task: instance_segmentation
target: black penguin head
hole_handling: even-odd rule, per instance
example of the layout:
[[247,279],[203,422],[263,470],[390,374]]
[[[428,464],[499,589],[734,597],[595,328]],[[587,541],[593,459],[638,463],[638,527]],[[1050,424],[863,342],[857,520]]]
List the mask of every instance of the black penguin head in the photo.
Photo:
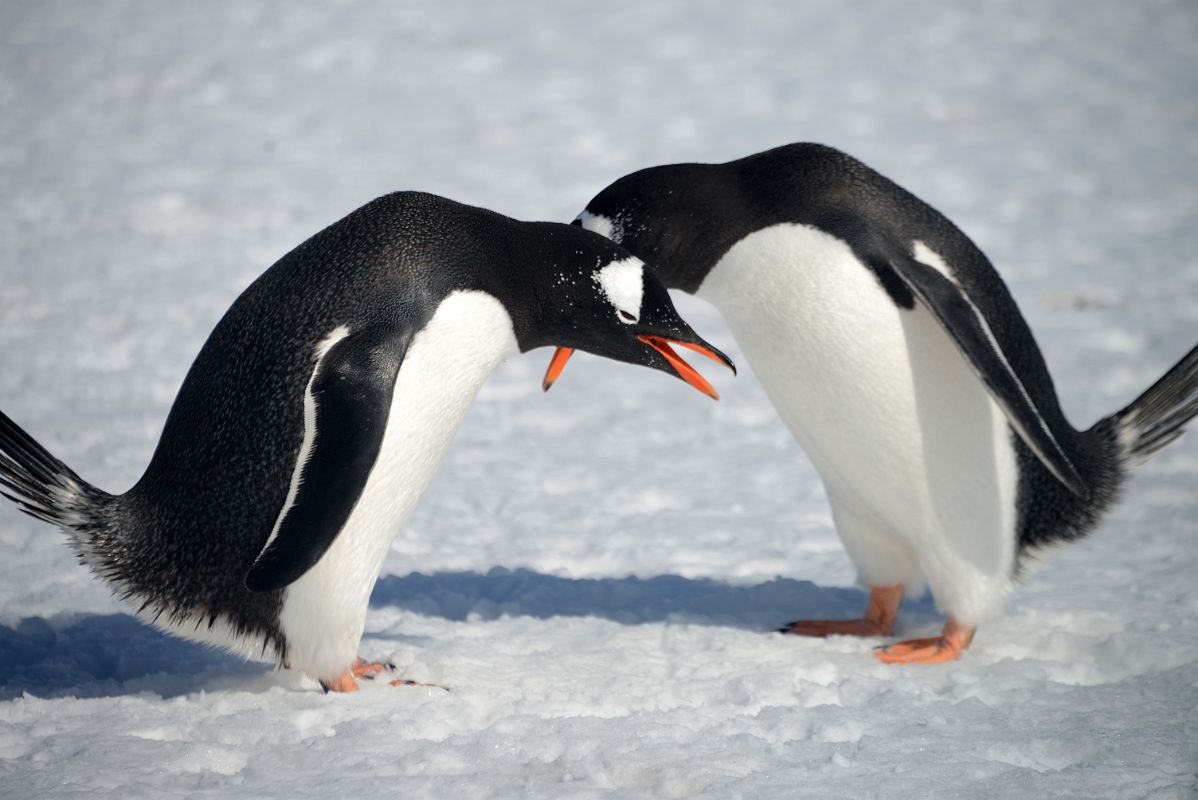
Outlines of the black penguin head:
[[572,223],[602,235],[657,266],[655,256],[661,249],[659,225],[652,226],[644,224],[641,220],[650,219],[660,220],[668,211],[671,199],[676,203],[678,199],[671,187],[675,182],[670,174],[672,167],[662,166],[643,169],[620,178],[597,194]]
[[718,250],[730,229],[729,221],[743,216],[745,200],[741,195],[734,180],[730,180],[724,165],[700,164],[674,164],[646,168],[620,178],[597,194],[575,220],[574,224],[607,237],[643,260],[653,268],[654,274],[668,286],[694,292],[712,264],[713,246]]
[[621,361],[651,367],[677,376],[709,396],[719,399],[715,389],[673,350],[674,345],[694,350],[736,371],[731,359],[699,337],[677,312],[664,286],[646,268],[642,261],[601,236],[578,228],[557,226],[569,232],[569,258],[554,258],[553,267],[541,271],[549,285],[540,287],[534,346],[553,345],[557,347],[542,385],[546,391],[557,378],[575,349]]

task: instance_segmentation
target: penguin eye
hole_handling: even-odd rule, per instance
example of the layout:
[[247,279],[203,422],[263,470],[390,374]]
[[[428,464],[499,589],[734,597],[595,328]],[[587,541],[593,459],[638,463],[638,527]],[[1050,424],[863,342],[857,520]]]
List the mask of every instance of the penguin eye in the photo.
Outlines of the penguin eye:
[[619,312],[620,316],[625,322],[632,323],[637,321],[637,318],[632,314],[622,309]]

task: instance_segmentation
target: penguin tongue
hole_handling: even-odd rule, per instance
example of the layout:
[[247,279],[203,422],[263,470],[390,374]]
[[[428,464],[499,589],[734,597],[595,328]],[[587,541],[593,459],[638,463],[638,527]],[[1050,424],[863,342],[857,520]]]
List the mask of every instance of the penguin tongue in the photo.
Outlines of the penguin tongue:
[[560,375],[564,367],[574,351],[573,348],[563,347],[558,347],[555,352],[551,360],[543,381],[543,390],[547,392]]
[[714,399],[719,401],[719,394],[706,379],[674,352],[669,344],[677,344],[700,353],[720,363],[725,363],[711,352],[699,345],[652,336],[641,335],[638,339],[651,347],[661,354],[674,369],[681,378],[701,392]]

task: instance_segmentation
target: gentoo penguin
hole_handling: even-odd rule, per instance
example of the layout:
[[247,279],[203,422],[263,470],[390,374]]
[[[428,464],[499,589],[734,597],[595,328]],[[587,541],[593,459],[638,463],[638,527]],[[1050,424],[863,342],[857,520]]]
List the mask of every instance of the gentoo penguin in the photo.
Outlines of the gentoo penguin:
[[885,636],[891,632],[903,595],[929,587],[947,619],[941,637],[896,643],[875,652],[886,663],[954,660],[969,645],[978,624],[997,614],[1028,556],[1048,545],[1077,539],[1092,529],[1115,499],[1128,471],[1174,440],[1198,410],[1198,347],[1129,406],[1081,431],[1066,421],[1037,343],[1005,285],[978,247],[939,212],[860,162],[830,147],[795,143],[724,164],[680,164],[643,169],[620,179],[594,197],[574,223],[604,234],[650,264],[664,284],[706,298],[721,311],[776,408],[823,478],[839,535],[871,597],[862,620],[799,620],[781,630],[792,634]]
[[483,380],[507,356],[548,345],[581,350],[677,374],[709,394],[711,388],[677,357],[670,343],[695,348],[731,366],[731,361],[698,337],[676,312],[664,287],[644,271],[643,263],[600,235],[559,223],[523,222],[428,194],[404,191],[379,198],[310,238],[273,265],[235,301],[197,355],[173,404],[151,463],[134,487],[118,496],[90,485],[0,413],[0,489],[26,513],[66,529],[81,561],[137,606],[140,617],[169,632],[239,652],[268,656],[318,679],[327,691],[354,691],[357,677],[380,669],[355,659],[370,594],[391,543],[421,495]]

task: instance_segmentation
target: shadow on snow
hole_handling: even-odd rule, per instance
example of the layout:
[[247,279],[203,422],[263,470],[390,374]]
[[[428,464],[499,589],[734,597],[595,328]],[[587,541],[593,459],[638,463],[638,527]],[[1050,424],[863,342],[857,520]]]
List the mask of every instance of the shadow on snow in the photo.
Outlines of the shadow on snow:
[[[493,569],[484,574],[470,571],[381,577],[372,594],[371,607],[395,608],[454,621],[486,621],[508,616],[528,616],[545,619],[557,616],[596,617],[630,625],[663,622],[734,627],[768,632],[795,617],[834,618],[857,616],[865,606],[866,594],[858,588],[821,587],[810,582],[780,578],[754,585],[738,585],[710,579],[695,579],[673,576],[576,579],[551,576],[524,569]],[[127,614],[71,614],[49,619],[30,617],[13,626],[0,626],[0,701],[27,693],[41,697],[101,697],[146,692],[164,697],[229,688],[252,689],[251,684],[266,679],[271,667],[160,633]],[[907,610],[920,615],[934,613],[929,600],[907,601]]]
[[733,584],[719,580],[668,575],[645,578],[631,576],[616,578],[564,578],[522,569],[493,568],[487,572],[449,572],[382,576],[374,588],[370,606],[396,608],[455,621],[486,621],[508,616],[529,616],[543,619],[559,616],[597,617],[629,625],[662,622],[723,626],[770,631],[798,616],[835,617],[860,615],[867,597],[859,588],[821,587],[808,581],[778,578],[754,585]]

